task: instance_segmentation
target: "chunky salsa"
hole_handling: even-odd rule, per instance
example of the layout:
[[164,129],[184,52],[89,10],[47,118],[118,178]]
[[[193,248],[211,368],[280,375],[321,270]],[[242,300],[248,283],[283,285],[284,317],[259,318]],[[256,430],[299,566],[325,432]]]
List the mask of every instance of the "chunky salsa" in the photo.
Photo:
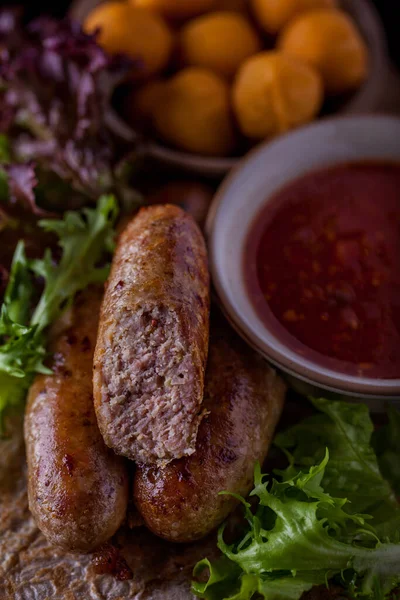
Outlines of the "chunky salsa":
[[249,294],[260,316],[277,335],[294,350],[326,367],[355,375],[379,378],[400,378],[400,165],[381,163],[351,163],[308,174],[290,184],[265,206],[249,233],[244,264]]

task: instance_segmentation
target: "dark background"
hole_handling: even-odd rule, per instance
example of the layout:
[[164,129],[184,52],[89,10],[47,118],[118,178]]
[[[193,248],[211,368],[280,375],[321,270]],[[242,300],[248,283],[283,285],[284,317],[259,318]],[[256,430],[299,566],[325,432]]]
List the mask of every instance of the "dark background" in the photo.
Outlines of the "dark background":
[[[374,4],[381,15],[388,36],[390,51],[393,59],[400,69],[400,0],[374,0]],[[26,2],[22,2],[26,7],[31,17],[45,11],[57,16],[62,16],[68,9],[70,2],[69,0],[45,0],[42,2],[39,0],[27,0]],[[4,5],[8,4],[21,4],[21,2],[5,2],[0,0],[0,4]]]

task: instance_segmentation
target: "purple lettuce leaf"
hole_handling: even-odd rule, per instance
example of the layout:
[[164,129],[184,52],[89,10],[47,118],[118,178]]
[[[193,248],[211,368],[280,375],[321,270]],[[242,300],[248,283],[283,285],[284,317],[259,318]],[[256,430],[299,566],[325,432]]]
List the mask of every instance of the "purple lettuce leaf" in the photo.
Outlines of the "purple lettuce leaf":
[[39,171],[50,171],[83,195],[96,199],[101,193],[114,190],[118,183],[117,171],[122,157],[116,141],[106,126],[105,116],[112,93],[116,85],[132,67],[131,62],[121,57],[111,58],[96,44],[96,36],[84,34],[79,24],[66,20],[60,21],[42,17],[24,27],[18,13],[12,10],[0,9],[0,131],[8,134],[11,144],[13,158],[19,161],[36,161]]
[[38,182],[35,172],[34,164],[30,162],[17,164],[18,163],[3,165],[3,168],[7,176],[8,194],[8,202],[12,205],[17,205],[21,206],[28,212],[30,212],[34,215],[42,217],[51,215],[52,214],[37,205],[35,194],[35,188]]

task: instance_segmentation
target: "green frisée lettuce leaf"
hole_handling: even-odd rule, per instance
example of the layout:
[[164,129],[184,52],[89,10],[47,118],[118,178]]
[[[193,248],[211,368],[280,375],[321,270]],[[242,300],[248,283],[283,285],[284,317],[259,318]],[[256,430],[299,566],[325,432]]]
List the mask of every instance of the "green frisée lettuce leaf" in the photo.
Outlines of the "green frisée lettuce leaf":
[[10,319],[7,313],[7,309],[3,306],[0,317],[0,329],[2,336],[5,341],[0,348],[0,372],[5,373],[15,378],[21,379],[26,377],[26,373],[45,373],[50,372],[42,363],[46,353],[45,349],[40,342],[36,327],[25,327],[14,322]]
[[105,252],[111,252],[113,248],[114,233],[113,228],[117,215],[117,205],[114,196],[109,195],[100,197],[97,209],[86,208],[79,212],[70,211],[66,213],[63,220],[43,220],[39,223],[45,231],[57,234],[62,252],[62,257],[58,264],[54,263],[50,250],[46,252],[43,259],[32,261],[32,268],[36,275],[43,277],[45,281],[45,288],[32,317],[31,324],[41,331],[57,319],[63,310],[72,303],[76,293],[90,284],[104,282],[108,273],[108,265],[98,267],[98,264]]
[[3,301],[2,312],[2,317],[0,325],[0,331],[2,335],[10,335],[9,328],[16,324],[25,325],[29,324],[31,305],[33,300],[34,290],[34,283],[29,261],[26,256],[24,244],[21,240],[17,245],[14,254],[7,287]]
[[23,405],[26,394],[34,376],[38,373],[52,373],[42,362],[46,356],[46,350],[42,338],[36,335],[36,329],[28,327],[24,328],[19,328],[15,328],[9,342],[4,343],[0,348],[0,435],[4,435],[4,417],[6,412],[19,407]]
[[3,418],[5,411],[17,407],[22,404],[28,388],[35,373],[44,373],[48,371],[43,363],[46,353],[42,338],[37,334],[37,328],[29,325],[31,306],[34,292],[33,275],[30,268],[30,263],[26,256],[23,242],[19,242],[15,251],[9,277],[9,282],[5,294],[0,312],[0,433],[3,433]]
[[326,578],[324,573],[297,573],[296,578],[289,574],[270,578],[267,574],[262,577],[252,574],[245,574],[232,562],[223,557],[212,564],[208,559],[201,560],[196,566],[193,573],[196,578],[201,578],[206,571],[209,577],[206,582],[195,581],[192,585],[192,590],[197,596],[211,600],[220,600],[224,598],[231,600],[250,600],[257,595],[269,600],[297,600],[303,593],[308,591],[315,585],[326,584]]
[[[92,283],[104,282],[108,272],[108,265],[104,262],[105,254],[112,250],[114,231],[113,227],[117,216],[117,204],[114,196],[102,196],[95,209],[85,209],[80,212],[67,212],[62,220],[48,220],[40,222],[43,229],[57,234],[62,252],[60,260],[56,262],[48,249],[42,260],[30,260],[26,258],[23,241],[19,243],[15,252],[8,283],[0,313],[0,434],[4,432],[4,416],[7,410],[21,406],[36,373],[52,373],[43,363],[46,357],[46,330],[62,313],[72,303],[76,293]],[[34,279],[37,275],[44,279],[44,288],[36,307],[34,307]]]
[[[45,356],[46,352],[39,339],[37,327],[29,325],[31,304],[34,292],[34,285],[29,261],[26,256],[23,242],[19,242],[15,251],[11,268],[9,281],[0,311],[0,338],[3,342],[0,347],[0,373],[12,378],[23,379],[27,373],[46,372],[48,371],[42,362]],[[0,395],[3,396],[2,392],[4,388],[0,387]],[[10,387],[5,383],[5,388]]]
[[[197,596],[211,600],[219,600],[225,597],[231,597],[240,584],[241,587],[244,576],[240,567],[223,555],[222,557],[213,562],[206,558],[198,562],[195,567],[193,573],[194,577],[199,581],[192,581],[192,590]],[[205,572],[207,577],[206,581],[200,581]],[[245,581],[243,584],[243,594],[247,584]]]
[[388,512],[397,511],[398,507],[395,496],[389,482],[382,477],[377,458],[371,442],[374,427],[366,405],[331,401],[324,399],[312,399],[312,403],[319,412],[283,433],[276,436],[275,444],[286,452],[291,465],[280,475],[286,478],[300,470],[316,464],[322,460],[326,447],[329,451],[330,459],[325,471],[323,483],[324,488],[332,497],[344,498],[348,500],[347,510],[353,512],[366,512],[375,517],[377,522],[388,518]]
[[[193,594],[208,600],[248,600],[259,598],[266,600],[297,600],[315,585],[334,583],[343,587],[350,598],[365,598],[371,600],[383,600],[400,586],[400,555],[398,510],[391,488],[380,472],[377,459],[371,444],[372,424],[366,406],[321,400],[312,400],[319,413],[277,436],[277,443],[286,453],[290,462],[288,469],[279,472],[279,481],[263,474],[257,465],[255,471],[254,488],[248,501],[237,496],[244,508],[247,525],[244,534],[232,544],[225,540],[225,524],[219,529],[218,546],[223,556],[213,563],[206,559],[197,564],[194,570]],[[365,512],[364,508],[371,508],[372,515]]]

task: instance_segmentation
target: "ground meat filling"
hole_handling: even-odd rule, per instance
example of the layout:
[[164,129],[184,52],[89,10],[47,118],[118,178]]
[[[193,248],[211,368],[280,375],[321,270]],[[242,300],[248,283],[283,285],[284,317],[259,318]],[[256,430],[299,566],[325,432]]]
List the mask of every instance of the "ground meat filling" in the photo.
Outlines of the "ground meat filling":
[[103,375],[107,383],[110,435],[120,440],[120,452],[129,451],[133,444],[140,447],[139,452],[145,461],[149,456],[169,459],[168,455],[187,454],[187,450],[197,432],[196,414],[197,406],[190,405],[187,400],[191,397],[197,397],[196,390],[198,384],[191,348],[187,346],[177,314],[169,309],[159,306],[151,308],[141,308],[134,312],[125,310],[119,319],[104,360]]

